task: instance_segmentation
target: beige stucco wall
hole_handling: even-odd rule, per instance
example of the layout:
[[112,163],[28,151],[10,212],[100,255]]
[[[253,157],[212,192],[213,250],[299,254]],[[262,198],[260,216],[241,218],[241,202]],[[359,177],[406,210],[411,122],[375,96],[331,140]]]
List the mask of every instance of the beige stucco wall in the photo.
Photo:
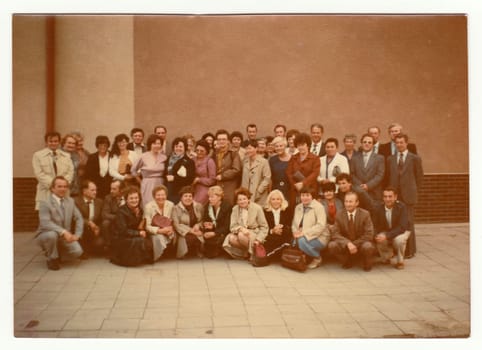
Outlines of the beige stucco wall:
[[43,136],[45,132],[46,122],[46,62],[45,39],[46,21],[44,16],[15,16],[13,20],[12,32],[13,36],[13,70],[12,74],[13,82],[12,90],[13,94],[13,120],[12,124],[13,132],[13,177],[27,177],[32,176],[31,161],[33,151],[39,149],[44,146]]
[[112,139],[115,134],[128,131],[133,127],[134,119],[133,24],[133,16],[59,16],[56,20],[56,129],[63,134],[67,132],[78,130],[85,134],[85,148],[91,151],[95,151],[95,136],[103,133]]

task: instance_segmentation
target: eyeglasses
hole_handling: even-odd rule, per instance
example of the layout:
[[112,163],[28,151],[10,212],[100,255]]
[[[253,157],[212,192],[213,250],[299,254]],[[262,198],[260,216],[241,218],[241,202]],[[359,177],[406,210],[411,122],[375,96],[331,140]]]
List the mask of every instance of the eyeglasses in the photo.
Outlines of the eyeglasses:
[[368,144],[373,144],[373,142],[371,141],[364,141],[361,143]]

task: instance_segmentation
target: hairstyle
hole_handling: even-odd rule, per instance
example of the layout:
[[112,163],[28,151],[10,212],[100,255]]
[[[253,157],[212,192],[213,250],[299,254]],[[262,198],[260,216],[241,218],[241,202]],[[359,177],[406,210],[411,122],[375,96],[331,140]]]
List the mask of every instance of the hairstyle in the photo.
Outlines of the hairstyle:
[[122,133],[115,136],[114,142],[112,146],[111,155],[112,158],[115,155],[119,156],[120,155],[120,151],[118,145],[118,143],[125,140],[127,142],[129,142],[129,138],[126,134]]
[[327,144],[330,143],[335,143],[336,147],[337,147],[337,149],[339,144],[337,139],[332,137],[330,138],[328,138],[325,142],[325,148]]
[[197,146],[203,147],[206,151],[206,153],[209,153],[211,148],[210,144],[205,140],[203,139],[199,141],[195,144],[195,147],[199,147]]
[[274,189],[268,194],[266,203],[264,207],[265,210],[270,211],[273,209],[270,203],[271,198],[275,196],[278,196],[282,198],[281,210],[285,210],[288,206],[288,202],[285,198],[283,194],[280,190],[276,189]]
[[143,129],[135,127],[136,128],[132,128],[130,133],[131,137],[135,134],[133,133],[141,132],[144,137],[144,133]]
[[224,198],[224,191],[221,186],[215,185],[216,186],[211,186],[208,190],[208,195],[216,195],[222,197],[220,198]]
[[389,124],[388,129],[389,132],[393,127],[400,127],[398,128],[403,129],[402,125],[396,122]]
[[333,182],[329,182],[321,184],[321,192],[323,193],[327,191],[331,191],[335,192],[336,190],[336,184]]
[[183,137],[188,141],[191,140],[195,146],[196,142],[196,140],[194,136],[190,133],[188,133],[182,136]]
[[301,193],[299,194],[307,193],[311,194],[314,199],[316,195],[316,192],[312,186],[308,185],[303,185],[299,192]]
[[[203,134],[201,138],[203,140],[204,140],[208,137],[212,137],[213,141],[215,138],[215,136],[210,132],[206,132],[208,133]],[[229,135],[228,133],[228,137],[229,139]]]
[[305,133],[301,133],[297,135],[296,136],[294,142],[295,146],[297,147],[298,145],[305,144],[310,148],[312,143],[311,137],[307,134]]
[[350,174],[346,173],[340,173],[340,174],[336,176],[336,183],[341,182],[339,181],[345,180],[349,183],[352,183],[352,178]]
[[395,140],[398,139],[403,138],[407,144],[408,142],[408,135],[406,134],[401,133],[395,136]]
[[189,193],[193,195],[194,194],[194,190],[193,187],[189,186],[183,186],[179,191],[178,193],[181,198],[184,194]]
[[47,132],[44,136],[44,141],[47,142],[48,140],[49,139],[54,137],[58,137],[59,141],[61,140],[61,134],[59,132],[55,131],[50,131],[52,132]]
[[156,133],[156,130],[160,128],[164,129],[167,134],[167,128],[165,126],[161,125],[156,125],[154,128],[153,132]]
[[216,140],[218,136],[221,135],[225,135],[229,138],[230,135],[228,131],[224,129],[218,129],[215,134],[215,136]]
[[168,195],[168,190],[166,186],[162,185],[159,185],[155,187],[152,190],[152,197],[155,197],[155,194],[160,191],[161,191],[161,190],[165,192],[166,196]]
[[234,199],[236,203],[239,195],[243,195],[247,197],[249,199],[251,198],[251,194],[249,190],[250,189],[248,189],[244,187],[239,187],[241,188],[236,189],[234,193]]
[[398,195],[398,192],[396,188],[391,186],[386,187],[383,191],[385,191],[383,192],[388,191],[392,192],[396,195]]
[[354,142],[352,143],[356,143],[357,139],[356,135],[352,133],[350,134],[345,134],[343,141],[350,140],[351,140]]
[[79,140],[84,140],[84,135],[79,131],[73,131],[69,133],[78,141]]
[[348,191],[347,193],[346,191],[344,198],[345,198],[349,195],[355,195],[357,200],[359,200],[359,198],[358,193],[357,193],[353,191]]
[[246,128],[246,132],[248,129],[249,128],[256,128],[257,131],[257,125],[253,123],[251,123],[247,125]]
[[274,145],[278,143],[282,143],[286,148],[287,144],[287,139],[283,137],[278,136],[276,137],[272,140],[272,144]]
[[267,144],[273,143],[272,142],[274,138],[274,137],[269,135],[264,138],[265,139]]
[[81,182],[80,188],[82,192],[83,190],[88,188],[91,183],[95,185],[96,185],[94,181],[87,179],[83,180]]
[[260,137],[256,139],[256,142],[264,142],[266,144],[268,143],[266,137]]
[[319,123],[313,123],[310,127],[310,132],[313,128],[317,127],[315,128],[320,128],[322,133],[324,132],[324,130],[323,126]]
[[103,135],[98,135],[95,140],[95,145],[96,149],[100,144],[107,144],[107,147],[110,147],[111,144],[109,138],[107,136]]
[[180,144],[178,143],[183,143],[185,151],[186,153],[187,151],[187,140],[183,137],[177,137],[173,140],[172,145],[172,149],[174,149],[175,145]]
[[146,144],[147,149],[148,151],[152,149],[151,148],[152,144],[159,140],[161,144],[161,146],[163,142],[161,137],[159,135],[155,134],[150,134],[148,138]]
[[54,188],[56,181],[59,180],[65,181],[67,184],[68,187],[69,185],[69,181],[63,176],[56,176],[52,181],[50,187],[50,189]]
[[232,143],[232,139],[235,137],[241,138],[240,139],[242,142],[244,138],[243,137],[242,133],[238,131],[234,131],[229,135],[229,139]]
[[131,194],[137,193],[139,197],[139,206],[141,205],[142,197],[141,192],[139,187],[130,185],[132,186],[130,186],[126,187],[123,192],[125,198],[127,199],[127,197]]
[[287,139],[292,138],[290,137],[294,136],[296,137],[299,133],[300,135],[300,131],[296,129],[291,129],[287,131],[286,136]]
[[257,140],[253,140],[249,139],[245,141],[245,143],[244,147],[247,148],[249,146],[253,146],[251,147],[257,148],[258,146],[258,142]]
[[76,146],[78,142],[78,141],[76,137],[72,134],[71,133],[64,135],[64,136],[61,140],[61,145],[63,148],[68,138],[73,138],[75,141]]
[[122,181],[118,179],[113,179],[110,184],[112,184],[117,182],[119,183],[119,187],[122,191],[125,187],[125,183]]
[[377,129],[378,132],[380,133],[381,130],[380,129],[378,126],[372,126],[367,128],[367,132],[369,133],[369,130],[374,128]]
[[373,144],[375,142],[374,137],[367,133],[364,134],[363,134],[360,140],[363,144],[363,140],[367,137],[371,138]]
[[287,130],[285,125],[281,124],[276,124],[273,130],[274,131],[276,131],[277,128],[281,127],[284,131],[286,134],[286,130]]

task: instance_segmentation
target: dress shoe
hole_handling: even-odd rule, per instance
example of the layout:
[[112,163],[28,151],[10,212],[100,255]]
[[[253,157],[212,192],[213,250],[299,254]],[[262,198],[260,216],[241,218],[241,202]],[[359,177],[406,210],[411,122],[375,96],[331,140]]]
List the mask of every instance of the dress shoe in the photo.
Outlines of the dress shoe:
[[414,257],[416,255],[414,254],[408,254],[410,255],[405,255],[404,258],[406,259],[410,259]]
[[53,270],[56,271],[60,269],[59,259],[50,259],[52,260],[47,260],[47,266],[49,270]]
[[363,267],[364,271],[371,271],[373,263],[372,259],[369,259],[364,262]]
[[403,269],[404,269],[404,262],[399,262],[394,265],[395,268],[400,270]]
[[313,258],[313,260],[307,266],[308,269],[312,269],[316,268],[320,266],[322,262],[322,258],[320,257],[318,258]]

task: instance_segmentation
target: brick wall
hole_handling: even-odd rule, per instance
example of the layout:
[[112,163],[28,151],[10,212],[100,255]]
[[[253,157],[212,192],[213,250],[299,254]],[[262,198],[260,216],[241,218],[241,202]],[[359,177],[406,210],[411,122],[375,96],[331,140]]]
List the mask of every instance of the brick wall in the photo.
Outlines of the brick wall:
[[[469,174],[430,174],[424,176],[424,183],[420,192],[419,203],[416,207],[416,211],[415,215],[417,223],[469,222]],[[13,178],[13,185],[14,201],[13,199],[14,231],[34,231],[38,225],[38,218],[34,208],[34,204],[36,181],[34,178]]]

